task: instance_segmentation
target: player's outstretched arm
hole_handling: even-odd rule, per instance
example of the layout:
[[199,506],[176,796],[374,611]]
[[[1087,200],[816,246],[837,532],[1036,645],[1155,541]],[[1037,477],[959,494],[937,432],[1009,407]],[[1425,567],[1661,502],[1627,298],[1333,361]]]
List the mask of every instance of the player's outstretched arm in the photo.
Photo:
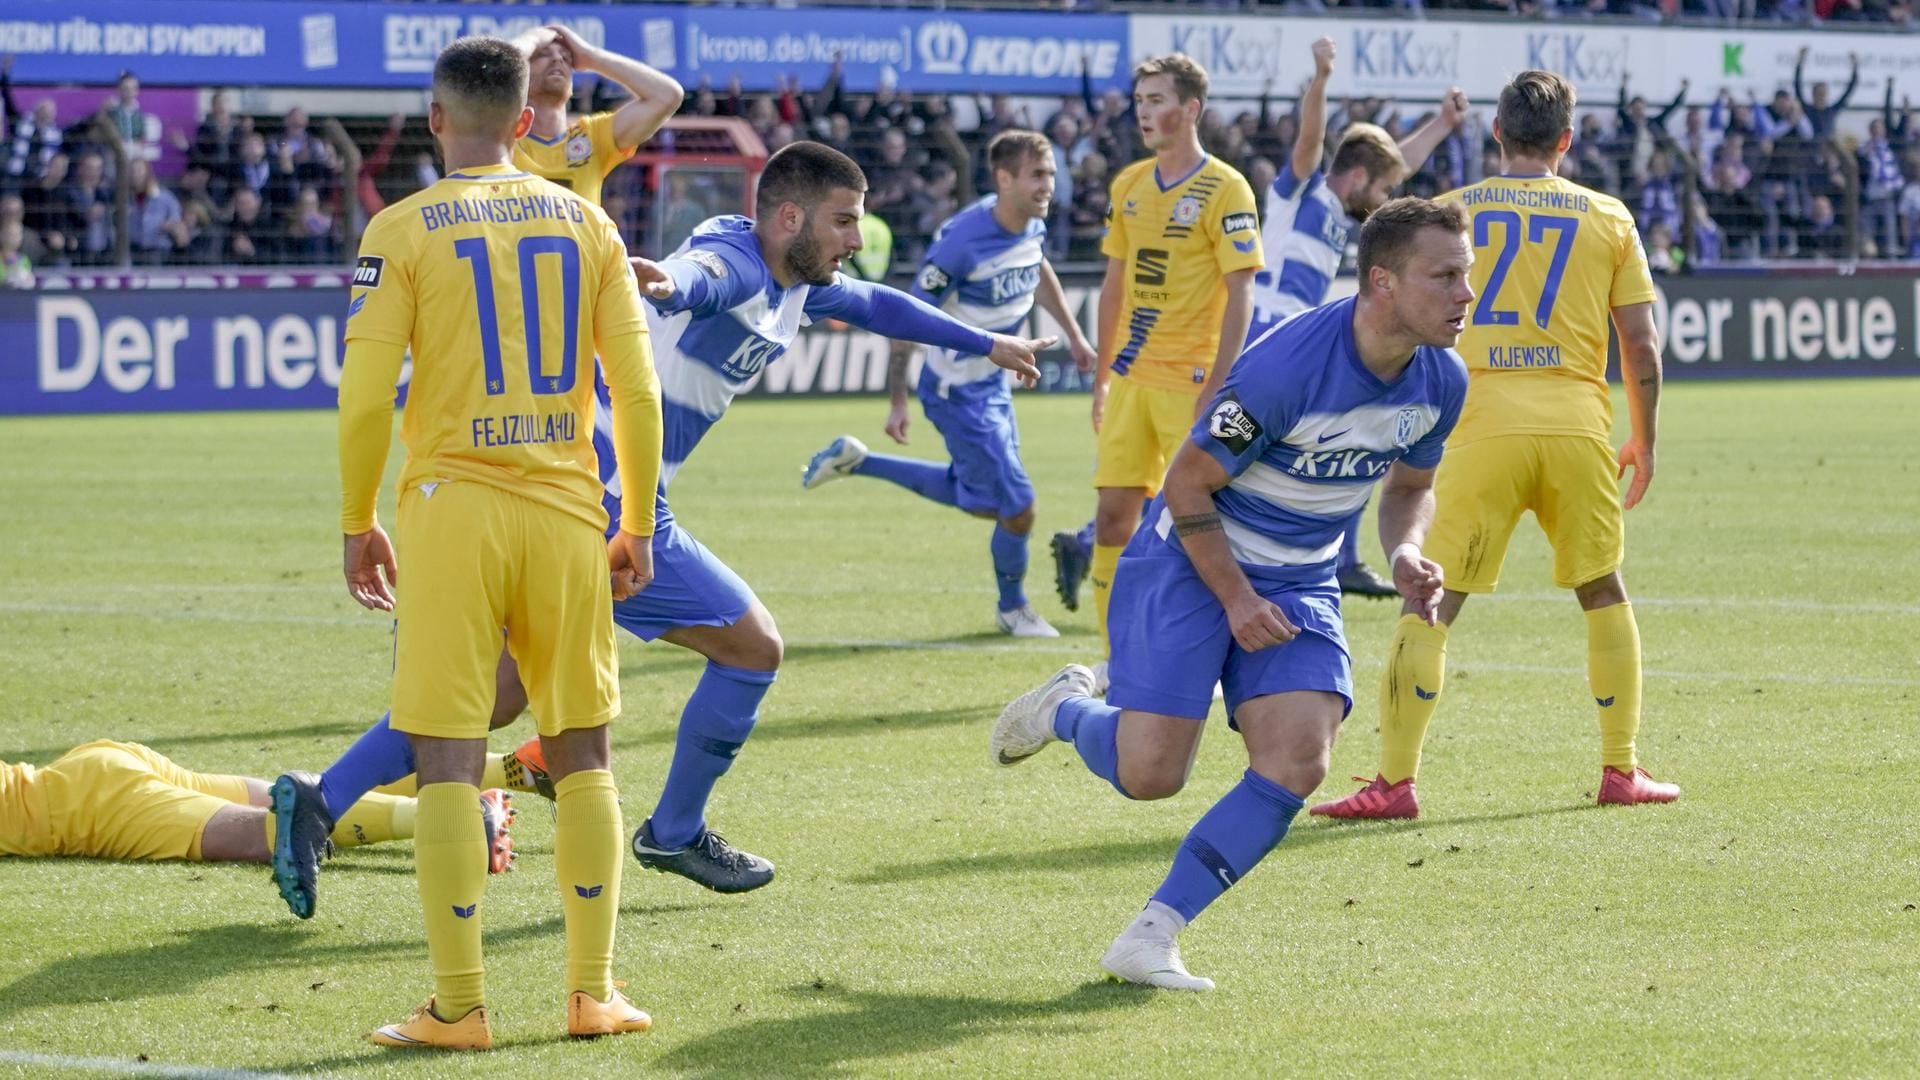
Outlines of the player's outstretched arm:
[[1057,338],[1027,339],[983,332],[916,298],[892,287],[837,275],[834,284],[810,290],[806,309],[808,316],[835,318],[896,340],[903,340],[973,355],[985,355],[997,365],[1015,372],[1029,385],[1038,380],[1038,370],[1033,361],[1033,351],[1055,345]]
[[602,75],[619,84],[633,96],[614,113],[613,130],[615,144],[622,152],[638,147],[653,135],[680,108],[685,90],[672,78],[642,62],[589,44],[562,25],[547,26],[571,53],[576,71]]
[[1065,336],[1068,349],[1078,371],[1084,374],[1091,373],[1097,364],[1097,355],[1085,336],[1074,313],[1070,309],[1061,283],[1049,262],[1043,259],[1040,265],[1040,277],[1035,296],[1038,303],[1060,325]]
[[1299,632],[1277,605],[1258,595],[1230,551],[1213,494],[1232,479],[1224,467],[1211,455],[1190,442],[1181,445],[1163,482],[1163,494],[1181,544],[1197,573],[1225,610],[1231,632],[1240,646],[1250,652],[1291,641]]
[[1393,581],[1405,602],[1405,612],[1419,615],[1429,625],[1435,625],[1445,577],[1441,567],[1421,553],[1434,514],[1433,469],[1417,469],[1400,460],[1390,467],[1382,485],[1379,506],[1379,532],[1383,549],[1388,552]]
[[1291,169],[1296,180],[1304,180],[1320,167],[1326,140],[1327,92],[1335,56],[1335,43],[1331,37],[1322,37],[1314,42],[1312,48],[1316,71],[1300,98],[1299,121],[1295,142],[1291,155]]
[[391,588],[397,584],[397,568],[392,546],[376,520],[376,504],[390,444],[396,390],[406,346],[365,338],[348,340],[338,393],[338,448],[342,492],[341,525],[344,539],[343,571],[349,593],[356,602],[372,610],[391,611],[395,605]]
[[1662,380],[1659,331],[1655,325],[1651,302],[1613,307],[1612,314],[1620,342],[1621,372],[1629,408],[1631,431],[1629,438],[1618,451],[1617,460],[1620,477],[1631,467],[1634,475],[1623,498],[1623,508],[1631,510],[1643,498],[1654,477],[1658,405]]

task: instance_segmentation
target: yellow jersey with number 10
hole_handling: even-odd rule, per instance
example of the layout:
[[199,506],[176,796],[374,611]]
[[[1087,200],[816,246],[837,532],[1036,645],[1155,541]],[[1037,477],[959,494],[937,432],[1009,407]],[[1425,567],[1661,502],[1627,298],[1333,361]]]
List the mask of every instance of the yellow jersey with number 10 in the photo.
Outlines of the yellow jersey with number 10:
[[1124,262],[1124,296],[1117,327],[1100,329],[1120,339],[1109,360],[1113,371],[1145,387],[1198,391],[1212,368],[1220,342],[1221,322],[1226,304],[1225,274],[1262,268],[1263,260],[1254,194],[1242,174],[1209,155],[1190,174],[1164,186],[1152,157],[1124,168],[1112,182],[1102,254]]
[[561,136],[552,140],[542,140],[529,133],[515,143],[514,162],[520,168],[571,190],[595,205],[601,205],[604,178],[617,166],[632,156],[637,148],[622,149],[616,145],[613,131],[614,113],[604,112],[575,119]]
[[412,374],[401,427],[408,454],[399,489],[446,480],[472,480],[500,488],[605,528],[606,520],[593,441],[596,343],[647,329],[623,242],[601,208],[538,177],[504,166],[460,170],[374,216],[363,235],[344,337],[411,346]]
[[1459,444],[1503,434],[1557,434],[1611,437],[1612,413],[1606,375],[1611,309],[1652,301],[1655,292],[1633,217],[1619,200],[1556,177],[1492,177],[1439,198],[1459,203],[1468,211],[1475,257],[1470,279],[1477,295],[1470,308],[1467,327],[1456,348],[1469,368],[1469,389],[1462,415],[1449,442]]

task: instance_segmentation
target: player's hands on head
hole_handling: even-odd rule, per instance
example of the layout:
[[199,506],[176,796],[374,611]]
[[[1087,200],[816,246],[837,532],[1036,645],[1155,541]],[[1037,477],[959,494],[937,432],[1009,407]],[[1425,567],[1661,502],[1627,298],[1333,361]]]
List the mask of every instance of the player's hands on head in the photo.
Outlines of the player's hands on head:
[[1329,36],[1324,36],[1314,41],[1311,48],[1317,77],[1324,77],[1331,73],[1336,53],[1335,40]]
[[1230,630],[1239,646],[1249,652],[1289,642],[1300,632],[1298,627],[1291,623],[1279,607],[1250,588],[1225,606]]
[[349,595],[362,606],[371,610],[391,612],[395,609],[392,587],[397,586],[397,564],[390,538],[376,521],[370,531],[344,536],[343,569]]
[[1036,385],[1040,375],[1034,353],[1053,347],[1059,341],[1055,335],[1041,338],[1022,338],[999,334],[992,334],[993,345],[988,358],[997,366],[1013,371],[1018,376],[1023,387]]
[[908,429],[910,421],[906,402],[902,400],[890,401],[888,417],[884,429],[887,435],[895,442],[902,445],[908,444]]
[[607,543],[613,600],[618,601],[627,599],[639,593],[653,580],[654,572],[650,538],[636,536],[619,529]]
[[1617,478],[1624,477],[1628,467],[1635,472],[1623,498],[1623,508],[1630,511],[1641,501],[1652,481],[1655,469],[1655,454],[1652,447],[1636,436],[1620,446],[1617,456],[1618,469]]
[[656,262],[640,257],[630,257],[629,262],[637,283],[643,295],[662,300],[668,299],[673,295],[675,288],[673,280]]
[[512,39],[511,43],[525,55],[530,56],[556,37],[552,27],[548,26],[540,26],[527,29]]
[[569,54],[573,68],[577,71],[589,71],[593,69],[589,67],[595,52],[594,48],[565,26],[557,24],[550,24],[542,29],[550,31],[554,39],[559,41]]
[[1438,610],[1444,587],[1444,572],[1440,565],[1424,557],[1417,548],[1408,543],[1397,548],[1394,554],[1391,569],[1393,584],[1402,597],[1413,605],[1414,613],[1419,615],[1428,626],[1436,625]]

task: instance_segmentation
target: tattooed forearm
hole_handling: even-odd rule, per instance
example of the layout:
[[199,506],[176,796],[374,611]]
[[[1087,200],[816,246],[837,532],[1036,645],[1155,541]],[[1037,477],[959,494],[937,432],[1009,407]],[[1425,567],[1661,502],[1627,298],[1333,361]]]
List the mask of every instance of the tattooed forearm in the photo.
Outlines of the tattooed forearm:
[[1174,517],[1173,521],[1177,534],[1183,537],[1222,529],[1221,519],[1217,511],[1195,515]]

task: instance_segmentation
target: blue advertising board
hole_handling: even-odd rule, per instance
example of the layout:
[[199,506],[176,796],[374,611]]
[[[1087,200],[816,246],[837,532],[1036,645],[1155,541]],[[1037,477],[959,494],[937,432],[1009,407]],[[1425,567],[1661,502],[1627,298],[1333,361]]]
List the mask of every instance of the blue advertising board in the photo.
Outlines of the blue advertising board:
[[[280,275],[237,284],[210,277],[199,287],[129,287],[113,278],[73,279],[80,288],[0,292],[0,415],[332,407],[340,374],[347,288],[337,277]],[[1920,374],[1920,283],[1903,274],[1809,275],[1727,274],[1661,279],[1655,306],[1670,380]],[[760,395],[798,396],[883,393],[891,343],[877,334],[813,325],[747,392]],[[1065,276],[1066,301],[1087,330],[1097,306],[1098,276]],[[1047,365],[1043,391],[1084,391],[1087,382],[1059,357]],[[1038,332],[1056,332],[1043,317]]]
[[888,77],[909,92],[1075,93],[1085,65],[1098,90],[1126,84],[1129,60],[1128,18],[1117,15],[820,8],[777,10],[646,5],[525,7],[520,5],[383,2],[245,3],[229,0],[10,0],[0,7],[0,53],[15,55],[14,79],[23,83],[110,82],[124,69],[155,85],[237,85],[419,88],[425,84],[437,52],[458,37],[476,34],[510,37],[534,25],[562,22],[588,42],[645,60],[693,87],[705,79],[722,88],[737,77],[746,90],[767,90],[789,76],[817,88],[838,57],[849,90],[867,91]]

